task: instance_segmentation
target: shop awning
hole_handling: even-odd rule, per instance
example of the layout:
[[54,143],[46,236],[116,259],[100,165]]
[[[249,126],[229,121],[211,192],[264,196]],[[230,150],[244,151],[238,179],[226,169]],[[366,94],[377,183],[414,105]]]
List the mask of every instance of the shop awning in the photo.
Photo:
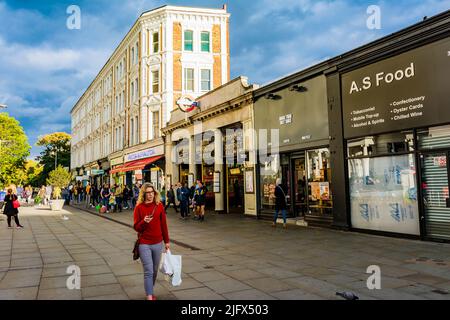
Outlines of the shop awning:
[[147,158],[134,161],[126,163],[117,167],[112,170],[111,169],[111,174],[117,173],[120,172],[126,172],[130,171],[141,170],[145,168],[146,166],[155,162],[162,158],[164,156],[154,156],[156,157]]

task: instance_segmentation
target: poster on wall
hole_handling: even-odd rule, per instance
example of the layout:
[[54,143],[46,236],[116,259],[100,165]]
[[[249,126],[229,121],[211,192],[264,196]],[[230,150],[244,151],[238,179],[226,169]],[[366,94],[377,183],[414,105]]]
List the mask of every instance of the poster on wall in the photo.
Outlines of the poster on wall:
[[393,157],[383,157],[368,159],[355,159],[349,160],[349,179],[351,203],[351,223],[354,228],[396,233],[414,235],[420,235],[418,202],[417,200],[416,173],[414,169],[414,155],[402,155]]
[[330,191],[329,182],[321,182],[320,184],[319,182],[320,192],[320,199],[324,201],[329,201],[330,199]]
[[188,177],[188,187],[191,188],[194,184],[194,176],[193,174],[189,174]]
[[318,182],[312,182],[308,185],[310,185],[311,195],[312,198],[310,199],[313,201],[317,201],[321,199],[321,192],[320,183]]
[[151,182],[158,190],[158,171],[151,171]]
[[213,185],[214,193],[220,193],[220,172],[214,172],[214,176]]
[[251,194],[254,193],[254,182],[253,169],[245,171],[245,184],[246,188],[245,190],[247,194]]

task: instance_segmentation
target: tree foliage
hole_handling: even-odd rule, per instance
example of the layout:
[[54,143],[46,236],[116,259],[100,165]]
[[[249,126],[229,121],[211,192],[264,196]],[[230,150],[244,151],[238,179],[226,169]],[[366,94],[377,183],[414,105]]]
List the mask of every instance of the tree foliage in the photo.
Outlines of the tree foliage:
[[62,167],[60,164],[57,168],[49,173],[49,177],[47,180],[47,184],[53,186],[54,198],[59,198],[61,193],[61,189],[68,186],[72,179],[72,176],[70,172]]
[[40,137],[36,144],[38,146],[45,147],[41,153],[37,158],[38,162],[43,166],[43,170],[40,176],[39,181],[40,183],[44,184],[49,175],[50,172],[55,169],[55,159],[57,164],[63,167],[70,167],[70,161],[71,135],[67,133],[63,132],[56,132],[49,134]]
[[25,163],[26,159],[29,155],[30,149],[31,147],[28,142],[28,139],[21,125],[17,120],[6,113],[2,112],[0,115],[0,187],[14,183],[16,183],[17,173],[20,170],[25,169]]

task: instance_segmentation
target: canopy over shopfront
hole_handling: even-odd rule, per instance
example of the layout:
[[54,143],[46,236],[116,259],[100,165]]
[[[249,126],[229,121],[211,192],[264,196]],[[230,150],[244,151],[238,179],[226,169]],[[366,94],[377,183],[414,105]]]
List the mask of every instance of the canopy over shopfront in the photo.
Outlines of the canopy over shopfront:
[[164,156],[154,156],[156,157],[152,157],[138,160],[129,162],[119,166],[111,170],[111,174],[122,172],[125,172],[139,170],[143,170],[146,166],[155,162],[162,158]]

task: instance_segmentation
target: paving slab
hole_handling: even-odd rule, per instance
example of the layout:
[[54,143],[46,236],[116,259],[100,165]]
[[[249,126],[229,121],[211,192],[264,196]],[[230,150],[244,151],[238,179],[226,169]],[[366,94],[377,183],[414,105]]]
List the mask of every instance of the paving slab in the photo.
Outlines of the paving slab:
[[226,279],[224,280],[218,280],[214,281],[204,282],[204,285],[208,287],[218,294],[230,293],[233,292],[247,290],[252,289],[251,287],[247,285],[240,281],[232,279]]
[[122,288],[119,284],[108,284],[106,285],[98,285],[90,287],[81,287],[81,292],[83,300],[84,299],[89,298],[98,297],[106,295],[119,294],[124,294],[124,290]]

